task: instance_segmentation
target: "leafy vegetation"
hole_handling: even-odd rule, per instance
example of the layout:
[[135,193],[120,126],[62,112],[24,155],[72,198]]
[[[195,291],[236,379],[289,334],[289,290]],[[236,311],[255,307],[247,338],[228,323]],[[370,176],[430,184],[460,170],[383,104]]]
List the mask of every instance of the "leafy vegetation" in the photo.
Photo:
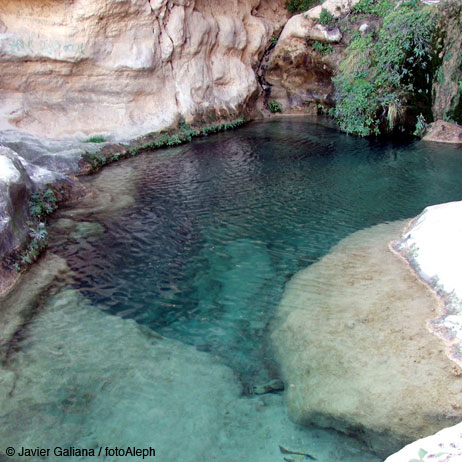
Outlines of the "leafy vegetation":
[[[412,107],[421,113],[430,107],[432,78],[435,67],[436,55],[434,44],[436,33],[436,18],[431,9],[418,5],[416,1],[410,0],[393,9],[388,10],[383,20],[383,25],[378,34],[354,35],[348,48],[345,60],[341,63],[338,75],[333,79],[336,92],[336,106],[334,115],[343,131],[361,136],[378,134],[385,129],[393,130],[399,123],[402,118],[405,107]],[[371,5],[377,9],[378,3],[367,0],[363,0],[358,4],[363,12]]]
[[424,116],[420,113],[417,117],[417,120],[415,129],[413,133],[414,135],[419,137],[423,137],[426,131],[428,125],[425,120]]
[[293,14],[300,13],[308,10],[313,7],[319,3],[319,0],[288,0],[285,2],[285,6],[288,11]]
[[279,102],[278,102],[274,100],[268,103],[268,109],[269,109],[271,113],[282,113],[282,107]]
[[21,253],[19,262],[15,263],[14,267],[19,272],[26,266],[31,264],[38,258],[40,254],[46,247],[48,243],[48,233],[46,229],[45,217],[57,209],[57,199],[52,189],[48,187],[46,190],[33,194],[28,203],[31,220],[27,222],[28,228],[28,233],[30,240],[25,250]]
[[95,136],[93,136],[85,140],[86,143],[102,143],[106,141],[106,140],[103,136],[97,135]]
[[320,54],[325,55],[332,53],[334,49],[333,49],[332,45],[317,41],[316,41],[312,43],[312,48],[320,53]]
[[115,153],[111,155],[105,155],[101,153],[94,153],[88,152],[83,155],[83,160],[89,167],[91,171],[96,171],[107,164],[129,156],[134,156],[143,151],[179,145],[191,141],[194,137],[205,136],[209,134],[233,129],[243,125],[245,120],[239,119],[233,121],[207,125],[200,128],[194,128],[185,122],[185,118],[181,117],[178,124],[178,129],[158,134],[151,134],[149,141],[141,142],[123,152]]
[[327,26],[331,26],[335,23],[336,19],[335,18],[327,9],[323,8],[322,9],[319,18],[319,23],[322,25]]
[[55,194],[51,188],[47,188],[46,190],[33,194],[28,202],[30,215],[37,221],[42,219],[57,209],[57,200]]
[[353,9],[353,13],[358,14],[365,14],[383,17],[391,10],[394,6],[391,0],[360,0]]

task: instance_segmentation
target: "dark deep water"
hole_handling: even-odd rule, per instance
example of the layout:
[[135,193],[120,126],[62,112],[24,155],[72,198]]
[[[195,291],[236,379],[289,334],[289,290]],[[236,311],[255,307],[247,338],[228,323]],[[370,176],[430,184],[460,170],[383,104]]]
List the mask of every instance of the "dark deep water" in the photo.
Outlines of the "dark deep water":
[[[59,211],[51,228],[49,252],[63,257],[73,272],[72,280],[44,303],[44,315],[33,322],[12,367],[25,372],[22,400],[18,405],[12,399],[5,414],[0,413],[0,444],[25,432],[31,447],[49,440],[61,445],[64,435],[68,445],[136,444],[155,444],[160,462],[207,460],[221,462],[284,460],[279,444],[312,451],[320,462],[338,460],[356,462],[377,460],[351,439],[340,437],[333,432],[297,427],[286,419],[282,395],[247,396],[248,387],[279,376],[269,343],[270,323],[287,281],[294,273],[320,259],[340,240],[353,232],[373,225],[416,216],[428,205],[462,199],[462,148],[449,145],[361,139],[340,134],[335,129],[300,118],[282,118],[275,121],[249,124],[242,129],[205,138],[180,147],[148,153],[109,166],[100,174],[84,180],[97,193],[88,203]],[[141,324],[174,341],[149,340],[153,353],[135,327]]]

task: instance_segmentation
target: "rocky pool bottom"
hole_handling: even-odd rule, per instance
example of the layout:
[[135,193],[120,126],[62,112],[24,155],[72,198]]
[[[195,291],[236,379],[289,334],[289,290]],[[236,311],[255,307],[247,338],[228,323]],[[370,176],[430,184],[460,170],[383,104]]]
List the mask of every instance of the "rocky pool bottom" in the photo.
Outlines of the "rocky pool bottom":
[[[279,337],[282,310],[273,318],[287,282],[302,269],[318,269],[339,256],[335,244],[350,234],[353,242],[370,241],[368,258],[358,246],[358,260],[373,266],[376,246],[383,248],[385,235],[400,234],[393,223],[354,234],[356,230],[417,215],[426,205],[461,197],[462,161],[451,147],[437,150],[352,139],[327,128],[289,119],[274,124],[254,124],[235,133],[221,135],[183,147],[140,157],[110,167],[85,182],[91,192],[82,202],[57,213],[50,228],[51,247],[43,259],[25,277],[0,310],[2,367],[0,378],[0,448],[17,445],[95,448],[110,446],[154,446],[157,460],[276,461],[308,459],[306,455],[281,452],[281,448],[314,456],[318,461],[377,461],[418,433],[395,435],[387,420],[390,414],[380,414],[386,424],[367,427],[354,421],[346,428],[347,414],[341,410],[339,419],[326,419],[326,413],[300,419],[293,404],[301,385],[297,376],[307,375],[317,354],[322,360],[319,371],[332,382],[326,371],[334,374],[340,404],[358,405],[357,414],[373,415],[368,405],[386,400],[388,410],[399,404],[402,395],[387,396],[386,386],[392,384],[397,362],[389,358],[376,381],[371,368],[365,366],[366,390],[352,388],[354,374],[362,377],[349,348],[355,346],[348,335],[339,335],[343,324],[322,335],[324,311],[312,336],[320,351],[299,355],[296,336],[288,329],[293,345]],[[338,305],[354,316],[362,290],[333,294],[334,281],[351,266],[349,256],[315,283],[318,293],[334,300],[329,316],[335,327]],[[353,280],[373,294],[375,284],[393,291],[396,278],[372,279],[358,266]],[[285,376],[285,393],[251,395],[252,387]],[[361,316],[351,329],[368,336],[366,316]],[[362,350],[364,365],[378,353],[372,343]],[[415,379],[403,379],[405,397],[414,393]],[[439,428],[455,415],[428,417]],[[382,386],[382,394],[370,396],[369,385]],[[333,425],[350,436],[318,428]],[[296,381],[288,371],[293,357],[298,359],[294,366]],[[324,402],[334,401],[328,385]],[[313,400],[299,403],[303,413]],[[369,436],[379,432],[380,446]],[[422,389],[428,379],[419,371]],[[297,323],[293,332],[304,332]],[[370,453],[371,444],[380,456]],[[400,347],[392,353],[400,357]]]
[[[229,461],[251,460],[258,461],[283,461],[284,457],[278,446],[314,454],[319,461],[339,460],[372,461],[378,459],[370,454],[355,440],[330,431],[298,426],[290,420],[281,393],[249,397],[243,396],[242,387],[234,372],[215,356],[180,342],[162,337],[130,320],[108,315],[90,303],[75,290],[63,288],[52,289],[40,311],[19,335],[18,343],[11,346],[1,370],[0,392],[2,429],[0,433],[0,447],[62,447],[97,448],[134,446],[138,448],[155,447],[157,460],[168,461],[176,460],[193,461],[206,460]],[[42,260],[40,265],[56,265],[62,272],[62,262],[50,257]],[[116,457],[107,460],[128,460]]]

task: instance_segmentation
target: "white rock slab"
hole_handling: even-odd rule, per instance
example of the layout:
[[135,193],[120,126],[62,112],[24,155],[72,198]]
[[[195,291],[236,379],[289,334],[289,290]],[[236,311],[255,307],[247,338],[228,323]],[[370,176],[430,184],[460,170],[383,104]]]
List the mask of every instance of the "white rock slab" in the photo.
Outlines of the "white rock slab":
[[462,423],[454,426],[444,429],[433,435],[416,441],[406,446],[398,452],[387,458],[384,462],[454,462],[462,460]]
[[[441,297],[442,301],[441,311],[438,318],[428,323],[428,328],[445,341],[447,354],[457,363],[462,364],[462,277],[462,200],[428,207],[416,219],[412,221],[400,240],[393,243],[393,247],[407,259],[422,280],[429,284]],[[385,462],[450,462],[462,461],[462,422],[454,426],[446,428],[435,434],[411,443],[398,452],[387,458]]]
[[400,250],[410,252],[410,256],[414,261],[419,276],[434,287],[442,290],[446,293],[453,293],[460,298],[462,297],[462,280],[461,276],[462,268],[462,201],[458,201],[427,207],[410,226],[399,245]]

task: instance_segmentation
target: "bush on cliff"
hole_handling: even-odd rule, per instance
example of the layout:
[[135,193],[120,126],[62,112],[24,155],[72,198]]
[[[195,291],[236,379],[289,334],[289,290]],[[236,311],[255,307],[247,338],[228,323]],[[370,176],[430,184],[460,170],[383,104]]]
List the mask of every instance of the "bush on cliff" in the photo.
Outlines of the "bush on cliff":
[[[437,50],[435,46],[437,31],[437,19],[432,8],[422,6],[419,2],[412,0],[400,4],[392,9],[380,9],[385,12],[382,26],[378,33],[365,35],[358,34],[354,35],[347,50],[347,56],[340,66],[337,76],[333,79],[336,93],[336,106],[333,113],[343,131],[362,136],[377,134],[386,129],[392,130],[399,124],[405,109],[430,117],[432,81],[437,57]],[[380,2],[368,2],[375,8]]]

